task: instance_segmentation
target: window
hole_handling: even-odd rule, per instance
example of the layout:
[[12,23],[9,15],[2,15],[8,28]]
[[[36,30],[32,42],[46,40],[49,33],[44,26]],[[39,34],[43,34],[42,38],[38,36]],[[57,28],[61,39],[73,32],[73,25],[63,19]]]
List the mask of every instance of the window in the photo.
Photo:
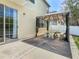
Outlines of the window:
[[33,3],[35,3],[35,0],[29,0]]

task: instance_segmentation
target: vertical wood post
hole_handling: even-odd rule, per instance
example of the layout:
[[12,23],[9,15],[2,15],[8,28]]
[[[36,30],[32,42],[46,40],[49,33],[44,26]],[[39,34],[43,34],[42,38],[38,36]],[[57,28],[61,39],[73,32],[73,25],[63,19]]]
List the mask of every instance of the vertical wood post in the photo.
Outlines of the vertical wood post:
[[69,39],[69,13],[67,13],[66,16],[66,39],[64,40],[68,41]]

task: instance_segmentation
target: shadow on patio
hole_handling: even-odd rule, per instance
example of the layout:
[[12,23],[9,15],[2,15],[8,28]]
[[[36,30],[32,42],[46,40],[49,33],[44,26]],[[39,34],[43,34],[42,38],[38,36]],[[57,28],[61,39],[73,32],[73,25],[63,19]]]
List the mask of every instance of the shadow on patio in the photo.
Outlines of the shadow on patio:
[[60,55],[70,58],[71,58],[71,53],[69,45],[69,42],[68,42],[61,40],[54,39],[50,38],[42,37],[38,37],[36,38],[29,39],[22,41],[24,42],[32,45],[46,50],[52,52],[53,52]]

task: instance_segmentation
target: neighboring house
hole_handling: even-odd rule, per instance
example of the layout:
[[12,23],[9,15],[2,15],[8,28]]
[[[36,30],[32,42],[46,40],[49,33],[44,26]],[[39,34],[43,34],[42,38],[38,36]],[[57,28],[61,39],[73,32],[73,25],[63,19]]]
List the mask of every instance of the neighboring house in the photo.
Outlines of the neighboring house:
[[8,41],[21,40],[28,39],[34,37],[35,37],[36,29],[36,16],[41,16],[47,13],[49,9],[49,4],[45,1],[47,0],[0,0],[0,43],[7,42]]

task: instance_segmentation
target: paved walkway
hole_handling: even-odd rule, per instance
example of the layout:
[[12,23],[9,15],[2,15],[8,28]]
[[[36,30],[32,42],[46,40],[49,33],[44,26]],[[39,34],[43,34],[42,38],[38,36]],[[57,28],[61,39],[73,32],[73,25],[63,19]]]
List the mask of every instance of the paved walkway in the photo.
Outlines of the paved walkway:
[[0,46],[0,59],[71,59],[67,57],[65,57],[63,56],[58,54],[47,51],[43,49],[38,48],[34,46],[30,45],[29,44],[18,41],[16,42],[15,42],[3,45]]

